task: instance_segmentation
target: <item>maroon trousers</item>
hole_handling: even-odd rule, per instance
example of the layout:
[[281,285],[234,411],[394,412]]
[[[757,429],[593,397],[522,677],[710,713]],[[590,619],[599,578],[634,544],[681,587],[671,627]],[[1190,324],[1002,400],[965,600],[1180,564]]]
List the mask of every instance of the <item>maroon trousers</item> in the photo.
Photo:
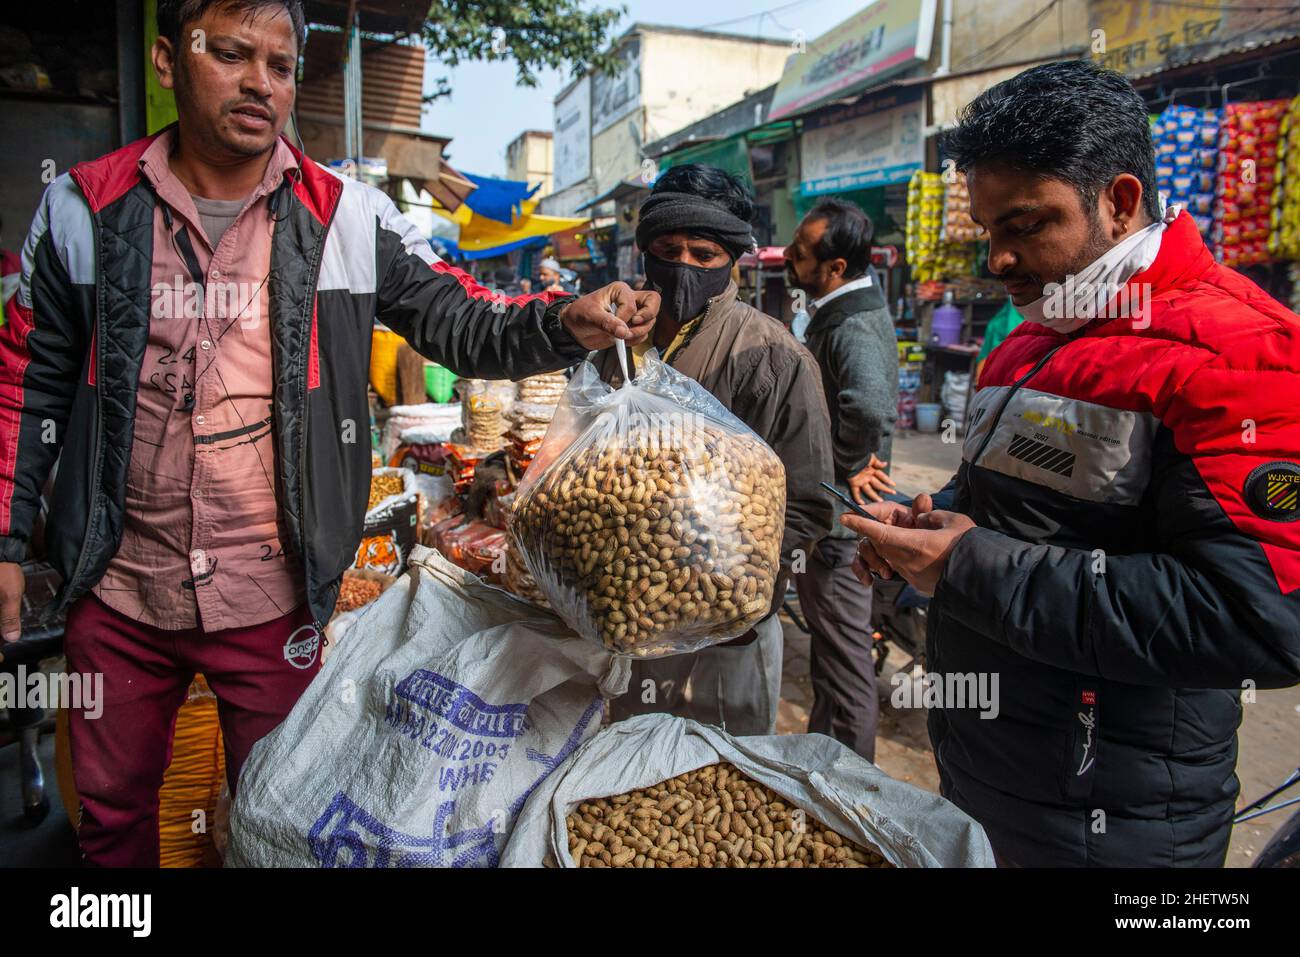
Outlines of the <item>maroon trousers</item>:
[[201,628],[176,631],[157,629],[123,616],[90,594],[73,605],[67,619],[65,649],[69,672],[103,675],[102,713],[95,719],[74,708],[70,713],[70,743],[76,788],[82,807],[78,838],[86,863],[93,865],[157,867],[160,859],[159,792],[170,759],[175,722],[195,673],[202,673],[216,697],[224,743],[228,781],[233,795],[240,770],[254,743],[280,724],[320,668],[320,649],[307,605],[269,623],[208,633]]

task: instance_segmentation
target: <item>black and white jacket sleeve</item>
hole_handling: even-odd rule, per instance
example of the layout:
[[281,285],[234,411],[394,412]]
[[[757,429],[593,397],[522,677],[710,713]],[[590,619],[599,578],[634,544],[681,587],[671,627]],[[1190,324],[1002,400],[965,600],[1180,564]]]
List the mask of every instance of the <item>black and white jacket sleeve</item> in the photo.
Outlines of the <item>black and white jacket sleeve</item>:
[[546,293],[510,298],[478,284],[470,275],[442,261],[410,222],[386,199],[376,217],[378,273],[376,319],[405,338],[419,353],[465,377],[492,379],[514,379],[567,367],[581,360],[587,352],[559,322],[559,311],[575,297]]

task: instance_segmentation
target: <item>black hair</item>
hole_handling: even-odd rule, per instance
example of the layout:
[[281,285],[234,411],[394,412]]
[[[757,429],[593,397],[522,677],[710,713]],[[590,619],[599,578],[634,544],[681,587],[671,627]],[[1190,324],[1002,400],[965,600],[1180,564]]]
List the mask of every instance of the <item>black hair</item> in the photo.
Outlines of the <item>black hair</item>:
[[865,273],[870,261],[871,242],[873,234],[873,224],[865,212],[855,204],[837,197],[827,197],[817,202],[804,218],[825,220],[826,229],[813,252],[820,263],[837,257],[846,259],[845,279],[855,279]]
[[174,50],[179,50],[181,33],[184,26],[200,18],[210,8],[216,6],[230,6],[251,14],[265,7],[281,6],[288,12],[300,52],[306,40],[307,31],[305,15],[302,0],[157,0],[157,26],[159,35],[169,40]]
[[693,194],[722,206],[744,222],[752,222],[754,214],[754,204],[748,189],[740,178],[720,168],[699,164],[684,164],[672,167],[660,174],[655,182],[651,193],[676,192]]
[[1099,192],[1116,176],[1126,172],[1138,178],[1144,188],[1143,209],[1154,222],[1159,219],[1154,160],[1146,104],[1126,78],[1089,60],[1057,61],[1030,68],[982,92],[960,111],[957,127],[943,135],[940,148],[962,172],[980,164],[999,164],[1018,171],[1060,179],[1075,187],[1089,216],[1094,217]]
[[515,272],[510,266],[501,266],[496,268],[493,275],[494,281],[500,284],[505,285],[515,281]]

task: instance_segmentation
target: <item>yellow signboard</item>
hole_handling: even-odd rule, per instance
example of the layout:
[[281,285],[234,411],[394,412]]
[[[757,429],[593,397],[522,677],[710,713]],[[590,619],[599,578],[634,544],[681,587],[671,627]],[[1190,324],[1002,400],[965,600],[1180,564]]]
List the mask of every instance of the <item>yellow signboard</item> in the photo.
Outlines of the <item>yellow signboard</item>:
[[1130,75],[1141,75],[1206,60],[1270,40],[1300,34],[1300,25],[1295,8],[1277,4],[1263,5],[1204,2],[1172,3],[1159,0],[1090,0],[1089,13],[1093,56],[1105,67]]

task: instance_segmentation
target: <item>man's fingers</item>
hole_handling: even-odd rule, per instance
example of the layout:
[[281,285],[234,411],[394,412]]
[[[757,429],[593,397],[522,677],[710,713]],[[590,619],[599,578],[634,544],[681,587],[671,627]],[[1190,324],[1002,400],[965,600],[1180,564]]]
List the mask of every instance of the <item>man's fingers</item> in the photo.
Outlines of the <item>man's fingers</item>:
[[866,540],[879,551],[890,546],[896,539],[901,530],[897,526],[873,521],[854,515],[847,515],[842,517],[842,522]]
[[934,509],[932,498],[928,493],[921,493],[914,498],[912,505],[912,511],[914,516],[919,516]]
[[[869,484],[864,487],[865,495],[873,502],[879,502],[883,500],[881,496],[877,491],[873,484]],[[864,504],[859,497],[859,499],[859,504]]]
[[632,334],[626,323],[617,316],[604,309],[600,309],[593,314],[592,319],[593,324],[597,325],[600,329],[615,339],[629,339]]
[[868,574],[887,579],[892,577],[893,571],[887,562],[878,554],[867,540],[863,539],[859,541],[855,555],[855,560],[865,569]]
[[869,520],[848,512],[841,514],[840,519],[841,524],[848,528],[860,536],[863,535],[863,528],[875,523]]
[[634,291],[636,310],[629,324],[630,335],[629,344],[637,344],[645,340],[652,330],[660,307],[660,297],[657,292],[649,291]]
[[860,526],[850,526],[861,535],[890,567],[904,571],[909,562],[919,551],[917,536],[927,533],[918,530],[872,522],[859,518]]
[[957,518],[959,514],[951,511],[934,509],[917,517],[916,526],[923,529],[934,530],[946,528]]
[[851,569],[860,582],[869,587],[874,583],[874,576],[873,572],[863,561],[860,555],[856,555],[852,563]]
[[631,322],[636,312],[637,302],[635,293],[630,286],[623,282],[613,282],[606,287],[608,301],[616,307],[618,317],[625,325]]
[[661,306],[661,295],[657,292],[652,290],[634,291],[634,297],[636,305],[636,312],[632,321],[633,326],[655,321]]
[[889,475],[880,472],[876,477],[878,487],[890,491],[896,491],[896,484]]
[[866,507],[868,503],[862,498],[860,487],[856,484],[850,481],[849,486],[850,492],[852,497],[857,504],[862,507]]
[[22,604],[25,591],[25,577],[19,564],[6,562],[0,564],[0,637],[9,642],[17,641],[21,636],[21,626]]

